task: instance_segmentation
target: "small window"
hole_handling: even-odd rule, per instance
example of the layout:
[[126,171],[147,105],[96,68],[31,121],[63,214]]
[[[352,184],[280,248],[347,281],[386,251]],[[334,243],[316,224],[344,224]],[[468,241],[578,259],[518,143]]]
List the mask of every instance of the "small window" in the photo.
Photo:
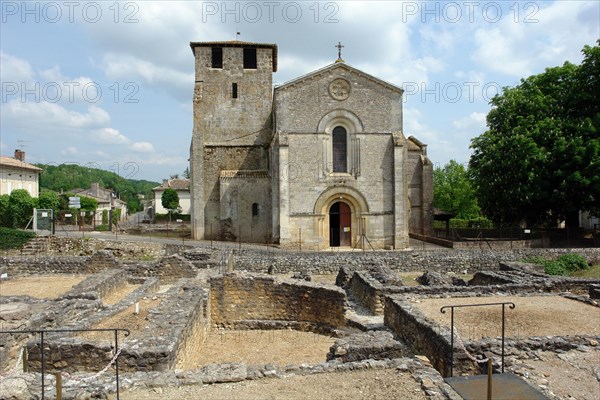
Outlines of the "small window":
[[252,206],[252,217],[258,217],[259,213],[259,207],[257,203],[253,203]]
[[256,48],[244,48],[243,51],[243,68],[246,69],[257,69],[257,55]]
[[338,126],[333,129],[332,135],[333,153],[333,172],[347,172],[347,134],[346,129],[340,126]]
[[234,98],[238,98],[238,87],[237,83],[232,83],[232,97]]
[[220,47],[212,47],[212,68],[222,68],[223,66],[223,49]]

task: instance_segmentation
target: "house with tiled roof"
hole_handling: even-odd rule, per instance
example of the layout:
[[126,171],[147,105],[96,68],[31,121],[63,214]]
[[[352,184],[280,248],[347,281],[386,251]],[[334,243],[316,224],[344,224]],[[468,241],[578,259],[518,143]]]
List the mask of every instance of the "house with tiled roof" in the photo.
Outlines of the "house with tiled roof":
[[154,202],[155,204],[154,213],[159,214],[167,214],[168,210],[163,207],[161,199],[164,192],[167,188],[171,188],[177,191],[179,198],[179,203],[181,210],[181,214],[190,214],[190,208],[191,204],[190,199],[190,179],[164,179],[162,184],[152,189],[154,193]]
[[74,189],[70,192],[77,196],[84,196],[92,198],[98,202],[98,206],[96,210],[96,223],[98,224],[102,223],[102,213],[104,210],[109,211],[112,209],[120,209],[120,221],[124,221],[127,216],[127,204],[122,200],[110,189],[102,188],[99,183],[92,183],[88,189]]
[[25,152],[21,150],[15,150],[14,157],[0,156],[0,195],[9,194],[14,190],[19,189],[26,189],[32,197],[39,197],[39,175],[43,170],[35,165],[25,162]]

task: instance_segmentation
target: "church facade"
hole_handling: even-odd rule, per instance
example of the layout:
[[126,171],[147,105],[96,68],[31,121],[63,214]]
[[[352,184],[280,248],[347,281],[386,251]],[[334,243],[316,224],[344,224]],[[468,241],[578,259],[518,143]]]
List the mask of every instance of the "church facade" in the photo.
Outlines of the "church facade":
[[194,238],[263,243],[279,243],[283,247],[310,249],[337,247],[354,247],[400,249],[408,247],[409,233],[430,234],[432,229],[433,171],[425,144],[403,134],[402,89],[354,68],[340,59],[330,65],[273,88],[272,77],[277,70],[277,45],[230,41],[226,42],[192,42],[191,47],[195,57],[194,122],[190,153],[192,233]]

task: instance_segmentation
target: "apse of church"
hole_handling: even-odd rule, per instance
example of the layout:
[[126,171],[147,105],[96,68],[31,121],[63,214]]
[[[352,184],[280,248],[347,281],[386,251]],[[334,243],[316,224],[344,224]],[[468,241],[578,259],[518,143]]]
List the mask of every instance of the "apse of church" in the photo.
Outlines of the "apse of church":
[[194,124],[190,155],[193,237],[199,239],[214,239],[261,243],[280,243],[282,247],[298,248],[301,241],[304,249],[365,246],[400,249],[408,247],[409,232],[430,234],[432,218],[432,165],[427,156],[427,147],[416,139],[403,134],[402,89],[354,68],[342,60],[340,43],[336,62],[272,89],[272,74],[277,71],[277,45],[230,41],[190,43],[195,56]]

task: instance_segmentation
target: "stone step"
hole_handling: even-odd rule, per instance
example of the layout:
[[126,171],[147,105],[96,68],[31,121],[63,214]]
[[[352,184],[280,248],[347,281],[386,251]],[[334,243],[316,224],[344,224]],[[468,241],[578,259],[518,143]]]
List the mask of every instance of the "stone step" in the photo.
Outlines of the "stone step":
[[36,255],[47,251],[48,247],[48,237],[43,236],[39,236],[34,238],[30,241],[20,250],[23,255]]

